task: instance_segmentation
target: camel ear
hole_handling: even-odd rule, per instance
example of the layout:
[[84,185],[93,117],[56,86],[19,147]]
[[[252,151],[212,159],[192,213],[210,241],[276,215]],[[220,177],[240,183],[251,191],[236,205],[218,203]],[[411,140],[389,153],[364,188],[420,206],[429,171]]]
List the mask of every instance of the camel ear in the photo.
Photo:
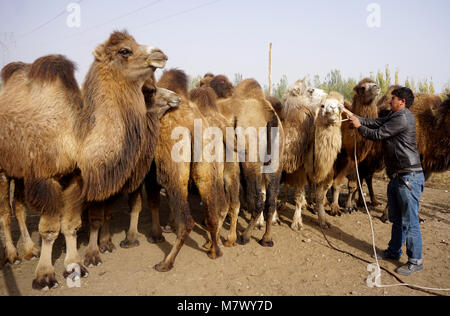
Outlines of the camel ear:
[[97,46],[93,52],[94,57],[99,61],[102,61],[104,59],[105,53],[105,48],[104,44],[100,44],[102,45]]

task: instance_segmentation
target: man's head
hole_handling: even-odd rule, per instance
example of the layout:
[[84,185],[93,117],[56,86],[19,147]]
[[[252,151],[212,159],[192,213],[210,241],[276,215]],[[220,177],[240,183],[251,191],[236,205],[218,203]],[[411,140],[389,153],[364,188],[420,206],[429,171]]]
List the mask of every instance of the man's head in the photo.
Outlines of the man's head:
[[402,87],[396,89],[392,91],[391,110],[391,111],[396,112],[405,108],[409,108],[413,105],[414,101],[414,95],[410,88]]

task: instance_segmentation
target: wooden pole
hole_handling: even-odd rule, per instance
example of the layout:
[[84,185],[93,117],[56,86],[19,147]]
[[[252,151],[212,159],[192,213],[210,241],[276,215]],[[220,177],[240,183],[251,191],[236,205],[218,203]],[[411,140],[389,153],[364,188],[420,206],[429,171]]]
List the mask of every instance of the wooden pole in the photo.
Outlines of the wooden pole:
[[269,96],[272,96],[273,89],[272,84],[272,51],[272,43],[270,43],[269,54]]

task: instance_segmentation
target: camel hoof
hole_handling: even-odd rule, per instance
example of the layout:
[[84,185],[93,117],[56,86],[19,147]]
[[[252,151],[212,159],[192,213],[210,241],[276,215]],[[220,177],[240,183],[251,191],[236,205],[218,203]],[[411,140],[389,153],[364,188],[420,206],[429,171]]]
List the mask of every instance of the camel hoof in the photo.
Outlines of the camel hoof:
[[222,250],[218,249],[215,251],[211,250],[207,252],[209,253],[207,254],[210,259],[214,260],[219,258],[223,256]]
[[98,266],[102,264],[102,260],[101,259],[98,251],[91,251],[93,252],[88,252],[85,254],[84,265],[88,267],[94,267]]
[[32,288],[36,290],[45,291],[47,291],[54,288],[57,288],[59,285],[55,277],[55,273],[51,273],[49,274],[45,274],[34,279],[32,283]]
[[162,236],[155,236],[157,237],[152,236],[148,237],[147,240],[150,243],[155,244],[159,244],[165,242],[165,237],[161,235]]
[[38,250],[37,254],[34,250],[33,252],[26,253],[24,257],[27,261],[35,260],[36,259],[40,257],[40,253]]
[[263,239],[258,242],[261,246],[266,247],[272,247],[274,246],[274,242],[272,240],[268,241],[264,241]]
[[131,241],[126,238],[127,239],[123,240],[120,244],[120,247],[126,249],[137,247],[140,245],[139,241],[137,239],[132,241]]
[[291,229],[295,231],[299,231],[303,230],[303,224],[299,222],[295,222],[291,224]]
[[327,222],[323,223],[318,222],[320,223],[318,224],[322,227],[320,228],[327,230],[331,228],[331,224]]
[[245,245],[249,243],[250,242],[250,238],[246,238],[242,235],[240,236],[238,236],[237,241],[238,244],[241,245]]
[[381,222],[386,223],[388,222],[388,217],[384,215],[380,218]]
[[4,253],[5,253],[4,262],[4,266],[11,265],[17,265],[21,263],[21,260],[16,250],[10,251],[6,250],[8,249],[6,247]]
[[233,247],[237,246],[236,240],[232,241],[233,240],[227,240],[224,242],[224,246],[227,247]]
[[341,210],[339,206],[337,205],[333,205],[331,206],[330,215],[333,216],[341,216]]
[[101,253],[113,253],[113,252],[116,248],[114,244],[113,244],[111,240],[109,240],[105,242],[100,242],[99,249]]
[[158,271],[159,272],[166,272],[170,271],[173,267],[173,265],[171,264],[167,264],[164,262],[162,262],[160,263],[156,265],[155,265],[154,269]]
[[173,226],[167,225],[163,227],[161,227],[161,228],[164,234],[165,233],[173,233],[175,232],[173,228],[171,227]]

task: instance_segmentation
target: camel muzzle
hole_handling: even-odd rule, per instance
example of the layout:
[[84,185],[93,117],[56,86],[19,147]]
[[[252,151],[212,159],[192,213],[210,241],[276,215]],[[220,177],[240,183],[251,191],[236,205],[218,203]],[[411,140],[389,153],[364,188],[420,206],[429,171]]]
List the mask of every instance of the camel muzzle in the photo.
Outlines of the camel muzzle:
[[168,59],[167,55],[164,54],[160,49],[152,47],[147,47],[146,51],[149,53],[149,58],[148,56],[147,60],[150,66],[157,68],[164,68]]

